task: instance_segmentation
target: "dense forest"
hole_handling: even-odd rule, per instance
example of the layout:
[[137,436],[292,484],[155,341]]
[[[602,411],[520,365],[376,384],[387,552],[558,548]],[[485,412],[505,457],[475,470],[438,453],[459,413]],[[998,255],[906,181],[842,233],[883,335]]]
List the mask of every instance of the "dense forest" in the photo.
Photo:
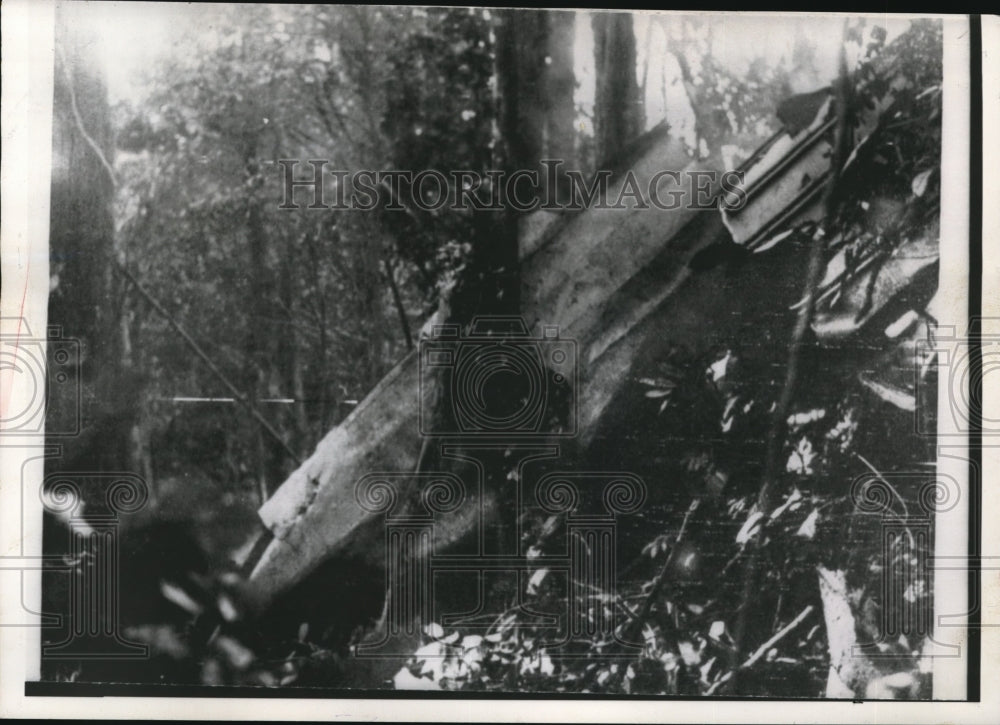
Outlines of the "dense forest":
[[[725,28],[714,16],[385,6],[217,5],[179,17],[167,53],[137,72],[139,92],[116,98],[109,92],[84,8],[62,7],[57,37],[50,318],[80,343],[80,402],[51,397],[47,428],[59,432],[82,411],[82,430],[47,467],[47,481],[126,470],[142,481],[143,501],[121,519],[119,639],[150,650],[142,661],[43,655],[43,677],[54,680],[461,690],[820,697],[930,697],[928,534],[909,517],[936,496],[913,471],[933,470],[933,375],[929,361],[914,379],[913,354],[934,323],[926,308],[936,288],[936,267],[898,263],[912,248],[936,261],[942,80],[940,23],[914,20],[890,29],[863,19],[787,23],[782,52],[728,59]],[[576,470],[630,471],[643,482],[644,508],[620,521],[614,587],[585,595],[541,565],[520,578],[484,577],[490,616],[421,622],[406,654],[362,666],[354,656],[384,623],[387,573],[347,546],[265,601],[245,580],[261,508],[344,420],[429,337],[432,322],[468,326],[476,315],[518,315],[533,302],[530,280],[556,271],[524,253],[568,229],[573,211],[513,212],[503,189],[497,211],[414,203],[428,188],[384,185],[372,209],[309,209],[310,189],[299,185],[288,199],[288,173],[307,180],[320,162],[345,174],[329,182],[327,203],[357,170],[468,171],[488,180],[491,170],[541,172],[538,194],[574,192],[571,173],[549,174],[543,159],[560,159],[583,180],[608,169],[616,180],[666,144],[684,166],[721,171],[753,168],[781,132],[792,138],[813,122],[827,98],[824,162],[834,169],[810,216],[791,216],[761,244],[713,243],[684,261],[679,291],[650,312],[585,440],[566,446]],[[516,530],[530,558],[554,553],[567,512],[554,499],[490,524],[498,541]],[[550,644],[552,617],[581,595],[589,622],[615,622],[611,637],[598,625],[559,649]],[[656,256],[635,273],[649,289],[666,285],[668,264]],[[53,571],[44,581],[49,609],[65,606],[64,575]],[[740,233],[713,208],[699,235]],[[50,552],[65,546],[64,522],[52,515],[45,531]],[[498,452],[486,479],[503,482],[518,474]],[[97,484],[79,491],[87,511],[100,511],[106,493]],[[906,511],[887,554],[883,513]],[[413,450],[418,474],[447,464]],[[499,483],[495,510],[514,509]],[[52,627],[42,642],[59,643],[66,632]]]

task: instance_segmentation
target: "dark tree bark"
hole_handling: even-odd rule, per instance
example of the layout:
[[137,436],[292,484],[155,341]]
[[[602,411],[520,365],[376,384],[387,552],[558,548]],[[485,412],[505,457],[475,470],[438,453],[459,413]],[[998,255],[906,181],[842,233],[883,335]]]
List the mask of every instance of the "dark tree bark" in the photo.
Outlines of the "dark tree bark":
[[565,162],[556,177],[556,189],[547,189],[549,178],[544,179],[548,193],[558,193],[558,200],[568,200],[569,192],[568,177],[564,170],[580,168],[580,161],[575,144],[576,134],[575,128],[576,110],[574,100],[576,84],[573,59],[576,13],[552,11],[548,12],[548,61],[545,67],[546,127],[546,158]]
[[631,13],[596,13],[592,20],[595,54],[596,84],[594,118],[596,150],[596,159],[599,165],[613,162],[620,157],[626,145],[641,133],[644,121],[644,114],[636,76],[636,47]]
[[[69,383],[51,387],[47,411],[47,430],[50,436],[80,428],[77,436],[52,440],[63,444],[63,457],[49,462],[49,470],[104,471],[141,470],[131,441],[138,390],[138,378],[127,366],[122,282],[112,274],[116,260],[115,234],[112,210],[115,190],[113,134],[105,81],[94,53],[93,38],[85,37],[72,5],[58,7],[56,15],[57,52],[54,82],[53,152],[50,221],[50,266],[53,284],[49,300],[49,325],[58,327],[63,337],[80,342],[80,358],[72,357]],[[54,359],[61,347],[57,343],[48,349],[50,370],[66,370],[67,366]],[[46,330],[31,330],[36,337],[45,336]],[[79,406],[75,400],[78,392],[82,393]]]
[[[249,132],[244,140],[243,158],[246,181],[253,191],[246,198],[246,230],[248,249],[248,304],[249,318],[246,330],[243,370],[243,388],[251,407],[259,410],[259,399],[266,391],[271,369],[268,359],[268,344],[274,334],[281,335],[286,331],[276,331],[270,323],[269,302],[272,298],[273,283],[268,268],[268,242],[261,200],[255,191],[262,184],[257,153],[259,139],[255,133]],[[281,452],[255,419],[247,419],[250,450],[255,459],[254,472],[261,500],[266,501],[270,494],[269,481],[282,479]]]
[[295,400],[285,418],[286,439],[298,454],[305,454],[311,441],[304,403],[305,393],[303,374],[303,367],[300,361],[300,344],[295,303],[296,293],[294,274],[301,264],[293,245],[287,245],[283,254],[281,264],[280,295],[284,328],[277,337],[279,368],[281,387],[278,392],[285,397],[290,397]]
[[535,11],[517,10],[503,12],[497,27],[497,61],[498,95],[501,139],[505,150],[504,167],[510,171],[523,169],[539,171],[539,194],[544,199],[549,180],[540,163],[543,159],[558,159],[565,162],[556,181],[561,187],[566,179],[562,171],[576,165],[574,93],[576,82],[573,66],[573,42],[575,30],[575,13],[559,11]]
[[576,83],[573,65],[573,49],[576,15],[572,12],[548,11],[546,18],[548,22],[547,53],[548,60],[544,63],[547,155],[552,158],[565,160],[570,167],[575,159],[575,136],[574,129],[575,115],[574,94]]
[[504,166],[511,169],[532,169],[537,166],[543,153],[545,118],[543,103],[543,80],[548,31],[545,11],[506,10],[502,13],[497,24],[496,40],[497,46],[496,53],[500,131],[505,153]]

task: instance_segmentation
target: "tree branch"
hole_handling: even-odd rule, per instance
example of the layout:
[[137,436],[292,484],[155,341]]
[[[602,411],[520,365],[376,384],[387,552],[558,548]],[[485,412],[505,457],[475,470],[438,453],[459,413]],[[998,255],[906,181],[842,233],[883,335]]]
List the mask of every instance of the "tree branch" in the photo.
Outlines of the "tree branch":
[[65,81],[76,126],[81,135],[95,154],[107,173],[114,189],[118,187],[116,175],[112,166],[99,146],[93,138],[87,131],[84,124],[77,104],[73,81],[68,69],[65,57],[57,43],[56,50],[59,58],[59,62]]
[[[792,631],[815,610],[813,605],[808,605],[798,616],[763,644],[744,662],[739,666],[738,670],[745,670],[757,663],[771,648]],[[736,670],[726,673],[706,691],[705,695],[711,695],[731,680]]]
[[399,289],[394,276],[394,270],[387,255],[383,260],[384,274],[389,285],[404,337],[408,350],[413,350],[414,346],[413,340],[408,320]]
[[749,668],[765,655],[776,643],[782,639],[794,629],[806,618],[811,614],[814,609],[814,605],[807,605],[798,616],[763,644],[743,663],[742,668]]
[[780,456],[785,441],[788,414],[797,386],[802,347],[814,310],[816,293],[824,267],[823,253],[827,236],[825,229],[834,221],[836,188],[845,156],[848,126],[849,82],[845,48],[848,26],[845,20],[840,51],[839,76],[836,86],[837,113],[838,117],[829,179],[823,195],[824,220],[819,232],[812,240],[804,286],[805,303],[800,307],[788,350],[785,378],[779,399],[775,407],[767,439],[764,477],[755,508],[764,515],[761,526],[747,544],[748,556],[745,563],[742,598],[735,628],[733,659],[737,659],[744,644],[751,603],[755,598],[760,569],[760,546],[767,523],[767,515],[774,507],[774,498],[780,472]]
[[689,519],[697,509],[700,503],[700,499],[695,498],[690,505],[684,517],[673,546],[645,600],[636,621],[644,622],[650,613],[655,597],[661,590],[668,577],[669,569],[676,560],[679,546],[683,539]]

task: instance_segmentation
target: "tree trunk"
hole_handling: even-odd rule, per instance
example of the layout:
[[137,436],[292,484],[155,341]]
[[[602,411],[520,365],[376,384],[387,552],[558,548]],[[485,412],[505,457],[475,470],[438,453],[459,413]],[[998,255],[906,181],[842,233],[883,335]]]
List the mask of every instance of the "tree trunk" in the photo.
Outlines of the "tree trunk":
[[575,35],[575,13],[564,11],[537,11],[517,10],[502,12],[497,27],[497,71],[501,138],[505,151],[504,167],[510,170],[535,170],[539,172],[541,199],[545,198],[550,179],[540,163],[544,159],[558,159],[565,163],[557,178],[557,184],[566,185],[562,170],[576,166],[574,96],[576,81],[573,65],[573,43]]
[[[115,193],[113,135],[106,87],[93,42],[80,28],[85,25],[74,18],[77,10],[73,5],[60,5],[56,14],[57,52],[54,82],[53,150],[50,225],[50,266],[54,286],[49,297],[48,325],[57,326],[64,340],[79,342],[79,355],[73,353],[68,364],[55,358],[67,345],[49,344],[49,369],[68,372],[67,384],[51,385],[46,415],[49,436],[78,432],[60,441],[65,445],[62,458],[48,461],[49,470],[119,471],[128,469],[130,462],[130,436],[138,391],[124,367],[123,305],[115,303],[120,291],[113,276],[116,253],[112,207]],[[35,336],[45,336],[46,330],[31,330]]]
[[[268,369],[265,345],[269,338],[267,304],[270,297],[270,287],[267,268],[267,243],[261,204],[255,192],[251,191],[247,198],[246,227],[248,250],[248,308],[250,313],[246,331],[243,377],[243,387],[251,407],[258,409]],[[270,494],[269,482],[276,473],[269,450],[270,440],[265,440],[264,432],[256,421],[247,419],[250,450],[254,458],[254,473],[259,494],[262,500],[266,501]],[[244,170],[247,184],[254,188],[260,183],[256,136],[251,135],[246,141],[246,148],[244,152]]]
[[576,149],[576,111],[574,97],[576,85],[573,54],[575,33],[576,13],[570,12],[548,11],[548,61],[544,68],[546,112],[546,142],[545,155],[547,159],[560,160],[564,164],[557,175],[555,189],[548,189],[549,178],[542,178],[548,192],[558,194],[558,200],[567,200],[569,196],[568,179],[563,170],[580,168],[580,162]]
[[499,101],[500,133],[505,151],[504,167],[511,169],[536,169],[543,154],[545,133],[544,90],[543,81],[546,51],[548,46],[548,24],[545,11],[505,10],[500,13],[496,29],[496,59]]
[[281,386],[278,392],[281,396],[296,401],[290,405],[288,416],[284,416],[288,422],[286,438],[297,453],[302,453],[311,442],[308,433],[308,425],[304,403],[305,396],[303,376],[299,356],[299,336],[297,332],[297,316],[295,312],[295,302],[294,273],[300,264],[292,248],[287,248],[282,256],[280,293],[285,324],[284,329],[277,337]]
[[644,122],[644,113],[640,99],[636,73],[636,47],[631,13],[602,12],[594,15],[592,20],[595,54],[596,84],[594,115],[596,158],[599,166],[613,163],[620,158],[625,147],[640,135]]

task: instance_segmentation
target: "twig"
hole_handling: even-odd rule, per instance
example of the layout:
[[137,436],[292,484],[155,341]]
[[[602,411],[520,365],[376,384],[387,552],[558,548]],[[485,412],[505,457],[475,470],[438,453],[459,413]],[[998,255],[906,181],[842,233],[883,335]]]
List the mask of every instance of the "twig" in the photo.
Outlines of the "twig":
[[860,454],[855,452],[854,454],[877,478],[881,482],[888,487],[890,491],[894,494],[899,501],[903,509],[904,517],[909,517],[908,508],[904,499],[899,493],[869,461],[865,457]]
[[394,276],[394,270],[390,259],[387,254],[382,261],[384,269],[384,275],[389,286],[408,350],[414,350],[414,344],[404,304],[402,300],[400,291]]
[[712,695],[720,688],[731,680],[737,670],[744,670],[751,667],[771,649],[774,645],[788,634],[813,612],[814,606],[809,604],[798,616],[762,645],[744,662],[735,670],[729,671],[709,687],[705,694]]
[[685,532],[690,517],[697,510],[701,499],[695,498],[690,505],[684,517],[673,546],[646,598],[638,617],[638,621],[645,621],[651,610],[653,602],[667,579],[669,568],[674,562]]
[[798,616],[763,644],[741,665],[741,669],[746,669],[754,665],[770,648],[787,635],[814,611],[814,605],[808,605],[804,609]]

